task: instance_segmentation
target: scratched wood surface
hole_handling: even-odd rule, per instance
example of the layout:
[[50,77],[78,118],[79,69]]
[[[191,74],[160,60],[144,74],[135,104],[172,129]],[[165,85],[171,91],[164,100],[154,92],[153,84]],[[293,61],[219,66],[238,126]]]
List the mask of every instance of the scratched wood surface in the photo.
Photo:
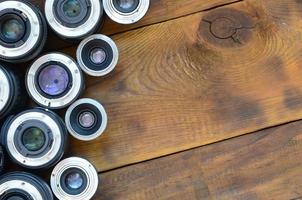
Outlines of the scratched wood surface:
[[[301,35],[301,18],[299,14],[302,10],[298,1],[264,1],[251,0],[236,3],[205,11],[119,34],[113,36],[120,50],[120,61],[114,73],[106,78],[88,78],[86,91],[84,96],[98,99],[105,105],[109,116],[109,123],[108,128],[104,135],[95,141],[87,143],[72,140],[71,153],[84,156],[94,161],[99,171],[107,170],[211,143],[279,124],[302,118]],[[64,50],[72,55],[75,47]]]
[[102,183],[94,200],[117,200],[121,199],[134,200],[172,200],[176,199],[187,200],[204,200],[208,199],[219,200],[298,200],[302,199],[302,176],[302,162],[301,158],[302,150],[302,121],[297,122],[273,128],[221,142],[146,162],[111,171],[100,175],[100,179]]
[[[71,139],[71,145],[68,154],[82,156],[92,161],[100,172],[106,171],[101,177],[103,183],[95,199],[280,199],[299,198],[301,184],[299,155],[300,123],[296,123],[231,139],[235,137],[302,118],[302,46],[302,0],[245,0],[241,1],[205,0],[178,1],[174,0],[151,0],[150,13],[140,22],[132,26],[120,26],[106,20],[104,29],[97,32],[111,35],[118,45],[120,52],[120,59],[115,71],[107,78],[97,78],[87,77],[86,91],[82,96],[95,98],[103,103],[107,110],[109,118],[108,128],[102,137],[92,142],[81,142]],[[76,45],[66,43],[51,34],[47,48],[53,50],[58,49],[74,56]],[[35,0],[35,3],[42,5],[42,1]],[[130,166],[115,170],[126,165]]]

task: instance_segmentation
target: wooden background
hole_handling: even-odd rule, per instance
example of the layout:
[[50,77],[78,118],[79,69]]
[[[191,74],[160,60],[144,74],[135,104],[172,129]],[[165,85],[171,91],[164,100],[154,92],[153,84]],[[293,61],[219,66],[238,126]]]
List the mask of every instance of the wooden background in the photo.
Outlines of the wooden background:
[[[217,199],[242,199],[246,200],[263,199],[281,200],[288,199],[295,200],[302,199],[302,122],[298,120],[302,119],[302,0],[151,0],[151,7],[146,17],[138,23],[128,26],[115,24],[106,18],[105,27],[97,32],[109,35],[116,41],[120,51],[120,59],[115,71],[107,78],[95,78],[87,77],[87,89],[83,96],[97,99],[106,107],[109,117],[109,125],[102,137],[92,142],[80,142],[72,139],[69,155],[83,156],[93,162],[100,173],[101,183],[97,194],[94,199],[111,200],[136,200],[179,199],[184,200]],[[50,33],[47,51],[60,50],[74,56],[77,44],[66,43]],[[43,8],[43,0],[31,0]]]

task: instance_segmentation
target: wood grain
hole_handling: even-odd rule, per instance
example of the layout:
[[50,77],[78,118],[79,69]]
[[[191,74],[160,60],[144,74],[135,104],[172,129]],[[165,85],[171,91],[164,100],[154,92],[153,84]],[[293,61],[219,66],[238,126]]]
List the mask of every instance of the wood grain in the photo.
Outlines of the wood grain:
[[[109,120],[108,128],[102,137],[93,142],[85,143],[72,140],[71,153],[84,156],[94,161],[99,171],[107,170],[215,142],[271,126],[301,118],[302,114],[301,37],[302,33],[301,20],[302,7],[300,1],[271,1],[250,0],[211,10],[191,15],[116,35],[112,38],[117,42],[120,52],[120,61],[114,73],[110,77],[98,79],[90,77],[87,81],[87,89],[84,96],[95,98],[104,104],[108,112]],[[66,49],[67,52],[73,53],[75,49]]]
[[302,199],[301,189],[302,185],[302,162],[300,158],[302,154],[302,121],[297,122],[277,127],[203,147],[169,156],[111,171],[100,175],[101,183],[95,199],[102,200],[117,200],[121,199],[134,200],[152,200],[156,199],[161,200],[179,199],[186,200],[204,200],[208,199],[223,200],[231,199],[268,200]]
[[[131,25],[122,25],[112,22],[109,18],[105,17],[104,25],[96,32],[105,34],[110,35],[149,25],[165,21],[183,16],[204,10],[219,6],[238,1],[239,0],[185,0],[187,1],[179,0],[150,0],[150,7],[147,14],[143,19],[136,23]],[[46,48],[49,50],[58,50],[73,44],[57,37],[55,35],[52,31],[50,31],[49,38]],[[43,10],[44,8],[44,0],[29,0],[33,3],[38,6]]]

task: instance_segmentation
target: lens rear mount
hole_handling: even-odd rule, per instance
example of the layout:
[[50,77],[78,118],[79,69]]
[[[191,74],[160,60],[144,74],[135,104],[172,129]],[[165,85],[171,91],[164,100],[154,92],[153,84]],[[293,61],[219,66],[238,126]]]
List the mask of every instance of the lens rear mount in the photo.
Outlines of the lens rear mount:
[[33,5],[26,1],[13,0],[11,1],[4,1],[0,2],[0,60],[8,62],[16,63],[29,61],[35,57],[40,53],[44,46],[46,41],[47,31],[47,26],[44,17],[40,11]]
[[106,13],[112,20],[118,23],[123,24],[132,24],[138,21],[145,16],[149,8],[150,0],[104,0],[103,2],[103,6]]
[[17,115],[6,120],[1,130],[2,138],[2,143],[6,148],[8,154],[15,163],[29,169],[35,169],[48,168],[56,164],[63,155],[67,140],[67,131],[64,124],[58,115],[50,111],[39,108],[34,108],[36,109],[27,110]]
[[53,170],[51,175],[50,182],[52,190],[55,195],[58,199],[71,200],[84,200],[82,199],[88,200],[92,198],[96,192],[98,185],[99,181],[97,172],[93,165],[88,161],[82,158],[76,157],[70,157],[59,162]]
[[43,56],[36,60],[31,66],[27,73],[26,78],[26,87],[29,94],[35,102],[41,106],[46,107],[52,109],[60,109],[70,105],[73,101],[77,99],[82,92],[84,87],[84,82],[82,73],[76,62],[70,57],[64,54],[58,53],[51,53]]
[[98,77],[106,75],[113,71],[117,64],[118,63],[119,55],[118,49],[114,41],[110,38],[104,35],[100,34],[96,34],[91,36],[90,36],[82,41],[78,47],[76,55],[77,55],[77,60],[79,64],[83,71],[89,75]]
[[61,37],[65,39],[81,39],[91,34],[96,31],[100,24],[103,19],[103,6],[99,0],[47,0],[45,2],[45,13],[47,21],[51,28]]

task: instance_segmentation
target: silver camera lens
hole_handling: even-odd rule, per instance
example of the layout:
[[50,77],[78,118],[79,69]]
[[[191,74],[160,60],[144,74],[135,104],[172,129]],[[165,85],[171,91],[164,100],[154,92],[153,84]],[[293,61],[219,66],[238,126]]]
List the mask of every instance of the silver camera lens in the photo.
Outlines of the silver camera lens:
[[63,156],[67,140],[67,131],[65,125],[58,115],[48,110],[45,110],[41,108],[37,108],[28,110],[8,119],[4,124],[1,131],[3,145],[6,149],[11,159],[17,164],[30,169],[35,169],[48,168],[56,164]]
[[8,115],[9,114],[17,110],[23,106],[26,101],[25,99],[26,95],[23,94],[24,88],[22,88],[23,84],[20,83],[20,77],[12,70],[8,68],[3,66],[0,63],[0,119],[2,119]]
[[2,176],[0,179],[0,199],[3,200],[53,200],[54,198],[50,188],[42,179],[32,174],[23,172],[12,172]]
[[83,40],[80,44],[77,49],[77,60],[79,64],[83,71],[89,75],[98,77],[106,75],[113,71],[118,61],[119,54],[118,49],[114,41],[110,38],[104,35],[100,34],[95,34]]
[[45,0],[45,13],[47,21],[50,26],[57,34],[63,38],[70,39],[80,39],[85,37],[95,32],[103,20],[103,7],[100,0]]
[[88,200],[92,198],[97,190],[99,181],[97,172],[93,165],[88,161],[82,158],[76,157],[70,157],[58,163],[52,172],[50,182],[52,190],[56,197],[61,200]]
[[108,121],[106,112],[103,106],[97,101],[93,99],[87,98],[82,99],[78,100],[71,105],[66,112],[65,117],[65,122],[68,130],[71,135],[79,140],[88,141],[95,139],[101,135],[105,130],[107,126],[107,121]]
[[32,59],[38,55],[42,50],[46,41],[47,31],[47,27],[45,19],[41,12],[34,6],[27,1],[13,0],[6,0],[1,2],[0,3],[0,60],[16,63],[20,62],[24,62]]
[[59,53],[50,53],[39,58],[32,64],[27,73],[26,78],[26,86],[29,94],[38,105],[52,109],[60,109],[69,105],[75,100],[76,100],[83,90],[84,84],[82,72],[75,61],[67,55]]
[[138,21],[142,18],[144,17],[148,10],[150,2],[150,0],[103,0],[103,6],[106,13],[112,20],[118,23],[123,24],[130,24],[134,23]]

